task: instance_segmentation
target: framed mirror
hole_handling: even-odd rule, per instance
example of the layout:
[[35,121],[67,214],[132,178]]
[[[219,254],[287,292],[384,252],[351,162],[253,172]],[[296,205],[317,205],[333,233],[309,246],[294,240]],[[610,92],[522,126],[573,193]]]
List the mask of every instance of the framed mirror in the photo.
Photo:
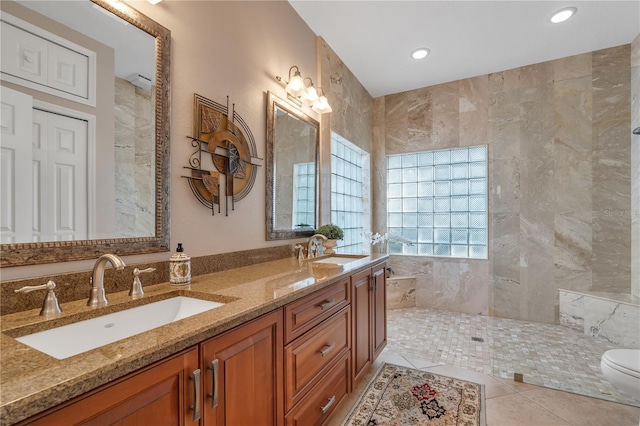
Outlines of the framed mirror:
[[319,125],[317,121],[268,91],[267,96],[266,211],[267,240],[291,239],[312,236],[318,224],[318,192],[319,170],[318,166],[319,144]]
[[[4,207],[0,213],[0,265],[4,267],[95,258],[104,253],[123,255],[169,251],[169,233],[170,31],[120,0],[35,1],[1,1],[2,19],[2,64],[3,115],[8,100],[27,101],[33,115],[25,115],[30,129],[25,140],[32,139],[30,151],[20,154],[25,167],[18,163],[2,163],[3,197]],[[28,37],[27,50],[14,49],[25,59],[17,62],[30,68],[43,62],[42,71],[50,73],[45,82],[21,74],[21,69],[6,69],[5,53],[10,54],[11,46],[24,45],[23,37]],[[50,52],[62,46],[62,54],[39,55],[37,45]],[[59,151],[78,153],[75,157],[60,159]],[[10,150],[3,128],[3,155]],[[65,87],[66,83],[78,85],[80,92]],[[59,72],[51,71],[53,56]],[[27,169],[34,172],[20,175],[19,170]],[[19,184],[11,187],[8,177]]]

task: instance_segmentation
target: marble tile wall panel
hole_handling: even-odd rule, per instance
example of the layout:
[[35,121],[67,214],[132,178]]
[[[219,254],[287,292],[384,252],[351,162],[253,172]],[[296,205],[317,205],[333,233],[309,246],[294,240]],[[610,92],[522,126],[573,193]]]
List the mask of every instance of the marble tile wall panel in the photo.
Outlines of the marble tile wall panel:
[[631,210],[630,191],[631,173],[629,136],[630,130],[630,45],[593,52],[592,66],[593,104],[593,128],[594,142],[593,165],[593,280],[592,291],[609,291],[630,292],[631,264],[630,248]]
[[467,261],[456,259],[432,258],[426,258],[411,256],[395,256],[391,255],[388,263],[396,274],[402,276],[410,275],[416,278],[415,306],[423,308],[444,310],[474,314],[488,314],[488,302],[491,279],[488,261]]
[[640,67],[640,32],[634,39],[631,44],[631,67]]
[[559,294],[560,300],[560,324],[592,336],[598,337],[629,348],[640,348],[640,304],[635,304],[597,297],[587,294],[580,294],[561,290]]
[[416,307],[416,277],[405,277],[392,275],[391,277],[386,279],[387,309],[391,310],[394,309]]
[[585,325],[584,316],[584,303],[585,295],[559,290],[559,321],[560,325],[570,328],[579,332],[584,333],[584,323]]
[[433,281],[433,258],[410,256],[398,256],[390,255],[387,265],[393,269],[395,275],[404,276],[411,276],[416,278],[416,290],[415,294],[416,302],[416,306],[423,307],[427,307],[433,299],[432,293]]
[[119,235],[123,237],[146,236],[155,236],[155,176],[155,144],[150,144],[149,140],[154,138],[153,122],[148,119],[153,116],[153,90],[147,91],[137,88],[127,81],[116,77],[115,84],[115,119],[118,124],[115,144],[116,171],[115,176],[116,182],[115,207],[116,211],[115,220]]
[[492,279],[490,273],[490,262],[479,260],[465,262],[458,262],[460,278],[459,283],[458,302],[458,307],[457,312],[469,313],[483,315],[489,315],[489,296],[491,289]]
[[519,284],[520,272],[520,252],[521,242],[520,217],[519,213],[494,213],[491,218],[492,242],[492,249],[490,257],[493,270],[492,271],[495,278],[503,279],[515,284]]
[[586,291],[592,289],[592,260],[591,256],[592,248],[592,211],[582,210],[576,212],[556,214],[554,220],[555,241],[553,254],[555,263],[553,281],[562,287]]
[[319,37],[318,42],[320,58],[320,85],[323,89],[332,107],[332,113],[328,115],[323,115],[322,119],[329,119],[331,124],[331,131],[337,133],[367,152],[371,153],[373,124],[373,99],[362,85],[344,63],[325,41]]
[[135,237],[136,222],[135,199],[136,188],[135,173],[136,166],[135,153],[135,87],[125,80],[116,77],[115,84],[115,119],[117,123],[115,138],[115,186],[116,190],[115,199],[115,225],[120,235],[124,237]]
[[432,111],[432,125],[431,140],[433,144],[433,149],[445,149],[460,146],[459,141],[459,107],[460,103],[459,86],[459,82],[441,84],[432,87],[432,100],[433,104]]
[[592,336],[602,338],[613,343],[620,344],[627,347],[640,349],[640,307],[627,304],[605,301],[601,299],[592,298],[588,298],[584,300],[585,323],[585,333]]
[[135,154],[136,207],[136,236],[155,236],[155,143],[149,143],[150,139],[155,142],[155,87],[148,90],[136,88],[135,92],[136,96]]
[[[632,246],[631,250],[632,260],[631,270],[632,294],[640,298],[640,136],[636,135],[631,135],[632,191],[632,205],[631,209],[632,229]],[[631,130],[640,127],[640,34],[637,35],[631,45]]]
[[373,100],[373,120],[374,124],[373,131],[373,145],[371,154],[372,174],[372,178],[371,182],[372,188],[371,192],[372,202],[372,230],[384,234],[387,229],[387,223],[386,208],[380,208],[386,204],[387,197],[386,182],[386,160],[385,137],[385,122],[384,118],[385,108],[385,97],[380,97]]
[[[429,89],[417,89],[397,98],[406,105],[394,111],[394,115],[398,114],[406,108],[407,114],[407,124],[406,145],[420,149],[432,149],[433,144],[432,140],[433,120],[433,115],[432,104],[433,106],[432,91]],[[404,121],[401,117],[397,121]]]
[[593,175],[592,171],[593,153],[592,118],[592,81],[591,76],[587,76],[556,82],[554,86],[554,160],[556,164],[554,172],[554,183],[557,193],[555,211],[560,214],[574,212],[592,211],[592,185]]
[[407,93],[396,94],[385,96],[385,144],[386,154],[390,155],[414,151],[425,145],[426,141],[418,141],[415,146],[409,142],[409,117],[408,110]]
[[557,83],[565,80],[574,79],[581,77],[591,77],[592,73],[592,53],[583,53],[585,54],[576,55],[559,59],[552,62],[553,72],[553,80]]

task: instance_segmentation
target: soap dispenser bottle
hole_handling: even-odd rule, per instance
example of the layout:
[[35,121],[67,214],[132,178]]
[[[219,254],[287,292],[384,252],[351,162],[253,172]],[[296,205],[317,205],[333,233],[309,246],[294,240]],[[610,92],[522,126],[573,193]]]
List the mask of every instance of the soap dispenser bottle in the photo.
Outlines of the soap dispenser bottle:
[[170,261],[170,283],[173,285],[188,285],[191,281],[191,272],[190,257],[185,254],[182,243],[178,243],[176,253],[171,256]]

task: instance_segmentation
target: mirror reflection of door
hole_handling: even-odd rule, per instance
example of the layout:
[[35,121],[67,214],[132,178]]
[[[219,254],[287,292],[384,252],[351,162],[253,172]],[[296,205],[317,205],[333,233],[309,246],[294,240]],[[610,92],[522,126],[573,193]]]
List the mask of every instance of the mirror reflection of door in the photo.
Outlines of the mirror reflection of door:
[[0,216],[0,235],[3,244],[19,241],[62,241],[88,238],[89,229],[88,218],[89,210],[88,201],[88,134],[87,121],[34,108],[32,97],[2,86],[2,128],[0,178],[2,190]]

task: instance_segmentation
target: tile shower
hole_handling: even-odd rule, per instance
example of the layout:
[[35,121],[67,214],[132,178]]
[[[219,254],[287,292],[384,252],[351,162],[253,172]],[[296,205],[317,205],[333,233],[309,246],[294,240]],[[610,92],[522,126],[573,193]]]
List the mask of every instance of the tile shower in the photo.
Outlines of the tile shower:
[[611,212],[630,212],[631,206],[631,96],[631,46],[617,47],[388,96],[373,101],[382,104],[386,155],[463,146],[487,144],[489,154],[490,222],[489,261],[393,256],[389,262],[398,275],[416,275],[416,306],[445,309],[547,323],[557,323],[559,318],[559,289],[631,293],[631,216]]
[[[561,325],[560,293],[616,294],[636,307],[640,304],[640,275],[635,267],[632,281],[632,258],[640,259],[632,250],[640,241],[637,213],[640,196],[637,182],[632,186],[632,174],[637,177],[637,141],[630,143],[632,125],[639,126],[640,36],[631,44],[374,99],[375,122],[374,145],[383,143],[386,155],[485,144],[489,154],[489,260],[478,260],[407,256],[390,256],[389,264],[397,275],[415,278],[415,288],[412,292],[416,307],[466,314],[480,314],[482,320],[512,319],[575,333]],[[592,340],[598,357],[610,346],[624,343],[636,348],[640,331],[634,326],[608,334],[627,333],[628,337],[613,344],[600,337],[583,336],[585,346]],[[517,363],[526,347],[521,345],[518,351],[503,351],[503,361]],[[562,380],[566,365],[556,365],[557,379],[550,370],[547,386]],[[598,373],[589,371],[594,367],[592,359],[590,365],[576,375],[584,378]],[[384,182],[380,181],[372,192],[384,194]],[[495,343],[502,332],[492,328],[496,334],[490,340]],[[579,389],[585,382],[580,379],[575,382]],[[574,344],[560,339],[557,344]]]

